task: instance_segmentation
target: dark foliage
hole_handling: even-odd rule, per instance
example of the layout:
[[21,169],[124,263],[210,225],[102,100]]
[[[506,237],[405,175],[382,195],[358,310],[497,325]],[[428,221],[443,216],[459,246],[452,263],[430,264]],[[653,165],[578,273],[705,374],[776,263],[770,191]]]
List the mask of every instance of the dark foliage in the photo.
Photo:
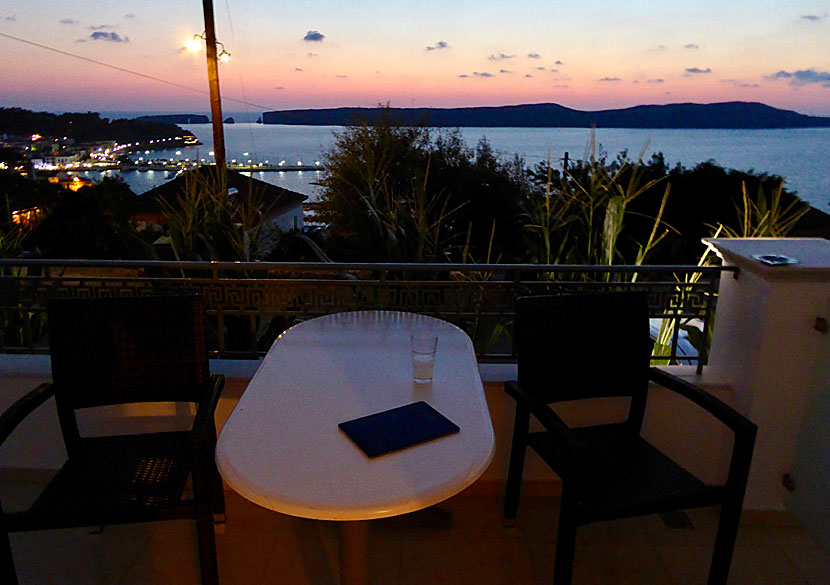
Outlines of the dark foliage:
[[[724,168],[711,161],[704,162],[690,169],[678,165],[671,169],[666,166],[662,154],[657,154],[645,167],[645,172],[650,175],[667,174],[671,190],[662,219],[680,233],[670,233],[652,255],[651,262],[658,264],[696,263],[702,251],[701,238],[712,236],[717,225],[721,224],[736,230],[740,224],[741,199],[744,188],[751,197],[755,197],[760,188],[768,197],[781,185],[782,177],[763,173],[747,172]],[[632,204],[632,211],[647,216],[653,216],[659,206],[662,189],[658,188],[644,193],[642,198]],[[643,228],[644,218],[633,216],[628,227],[633,231]],[[798,197],[786,189],[782,193],[782,202],[787,205]]]
[[118,259],[147,257],[148,249],[133,233],[130,226],[130,220],[137,202],[135,194],[119,179],[105,178],[98,184],[82,188],[76,192],[65,190],[46,216],[35,228],[31,240],[31,245],[36,247],[44,257],[54,258]]
[[8,216],[11,210],[25,209],[33,207],[40,207],[54,203],[64,191],[61,187],[44,180],[33,180],[10,170],[0,170],[0,196],[2,200],[4,217]]
[[66,113],[58,115],[45,112],[34,112],[19,108],[0,108],[0,133],[25,136],[35,133],[52,137],[73,139],[78,142],[113,141],[125,143],[154,138],[173,138],[177,136],[191,135],[190,133],[173,124],[151,121],[101,118],[98,113]]
[[[427,128],[398,126],[387,121],[379,124],[351,126],[337,136],[335,144],[327,156],[319,217],[328,225],[327,252],[336,260],[354,260],[404,262],[484,260],[489,256],[491,260],[512,261],[519,247],[521,226],[520,203],[528,185],[521,161],[502,163],[484,140],[473,150],[466,147],[457,132],[435,133]],[[495,223],[495,235],[491,248],[490,235]]]

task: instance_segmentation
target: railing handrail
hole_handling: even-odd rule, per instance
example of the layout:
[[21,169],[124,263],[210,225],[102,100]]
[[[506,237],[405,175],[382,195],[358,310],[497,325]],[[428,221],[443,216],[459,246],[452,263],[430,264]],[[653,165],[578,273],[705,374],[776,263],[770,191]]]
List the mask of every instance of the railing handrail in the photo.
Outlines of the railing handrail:
[[[659,353],[672,361],[679,360],[680,327],[699,320],[706,332],[713,315],[718,283],[722,272],[737,273],[736,267],[677,265],[480,264],[329,262],[244,262],[14,258],[0,260],[0,353],[43,353],[48,350],[46,306],[53,297],[103,297],[186,292],[203,294],[213,333],[211,344],[213,357],[254,357],[264,355],[274,337],[295,322],[333,312],[376,309],[418,312],[443,318],[465,328],[473,339],[479,359],[486,361],[515,360],[511,334],[515,299],[519,296],[591,290],[648,290],[651,317],[670,321],[672,334]],[[681,363],[697,362],[699,367],[707,360],[705,346],[695,353],[684,350]]]
[[210,270],[257,270],[284,271],[296,270],[367,271],[415,271],[492,272],[581,272],[596,273],[608,272],[631,273],[637,272],[650,273],[686,272],[718,275],[723,272],[739,272],[736,266],[663,265],[596,265],[574,264],[496,264],[474,263],[386,263],[364,262],[252,262],[230,261],[178,261],[156,260],[88,260],[84,259],[0,258],[0,266],[55,266],[105,268],[154,268]]

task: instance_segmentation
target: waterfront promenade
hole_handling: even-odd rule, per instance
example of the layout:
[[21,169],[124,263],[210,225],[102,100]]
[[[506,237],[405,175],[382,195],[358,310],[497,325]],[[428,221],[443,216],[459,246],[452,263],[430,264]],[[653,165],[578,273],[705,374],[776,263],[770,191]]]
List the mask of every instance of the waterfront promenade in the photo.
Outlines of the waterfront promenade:
[[[243,172],[286,172],[309,171],[319,171],[325,168],[320,165],[277,165],[260,163],[258,164],[236,164],[232,163],[227,165],[228,169]],[[120,171],[138,171],[161,170],[165,171],[177,168],[188,168],[201,166],[200,163],[189,161],[172,161],[168,163],[154,163],[127,165],[121,165]]]

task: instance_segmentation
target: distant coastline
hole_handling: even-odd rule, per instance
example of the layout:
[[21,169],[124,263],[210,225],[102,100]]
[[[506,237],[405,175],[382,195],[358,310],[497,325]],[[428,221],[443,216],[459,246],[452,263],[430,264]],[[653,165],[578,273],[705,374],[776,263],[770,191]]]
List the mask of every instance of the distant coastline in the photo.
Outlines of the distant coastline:
[[154,115],[145,115],[134,118],[133,120],[154,122],[179,125],[200,124],[206,124],[210,123],[210,119],[208,116],[200,114],[158,114]]
[[261,119],[264,124],[339,126],[384,120],[397,125],[421,125],[437,127],[503,127],[642,128],[665,129],[760,129],[830,127],[830,117],[810,116],[753,102],[725,102],[712,104],[683,103],[664,105],[645,105],[622,109],[591,111],[576,110],[553,103],[531,104],[490,107],[441,108],[355,108],[301,109],[264,112]]

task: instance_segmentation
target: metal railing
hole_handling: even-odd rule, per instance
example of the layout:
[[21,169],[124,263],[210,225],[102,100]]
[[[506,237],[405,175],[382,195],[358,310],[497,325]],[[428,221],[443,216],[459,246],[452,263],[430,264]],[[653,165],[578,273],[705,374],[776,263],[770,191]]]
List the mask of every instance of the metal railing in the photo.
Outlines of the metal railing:
[[48,353],[48,334],[45,310],[50,297],[102,297],[197,292],[204,297],[211,327],[210,342],[214,358],[249,358],[263,356],[275,338],[295,322],[333,312],[378,309],[410,311],[436,316],[461,326],[473,339],[479,359],[485,362],[509,362],[514,360],[511,332],[516,296],[577,291],[618,290],[648,290],[652,320],[667,319],[674,325],[669,353],[654,358],[679,363],[706,363],[706,350],[690,353],[683,345],[682,325],[693,323],[705,332],[713,314],[720,273],[732,268],[687,266],[621,266],[458,264],[298,263],[265,263],[0,259],[0,351],[11,353]]

